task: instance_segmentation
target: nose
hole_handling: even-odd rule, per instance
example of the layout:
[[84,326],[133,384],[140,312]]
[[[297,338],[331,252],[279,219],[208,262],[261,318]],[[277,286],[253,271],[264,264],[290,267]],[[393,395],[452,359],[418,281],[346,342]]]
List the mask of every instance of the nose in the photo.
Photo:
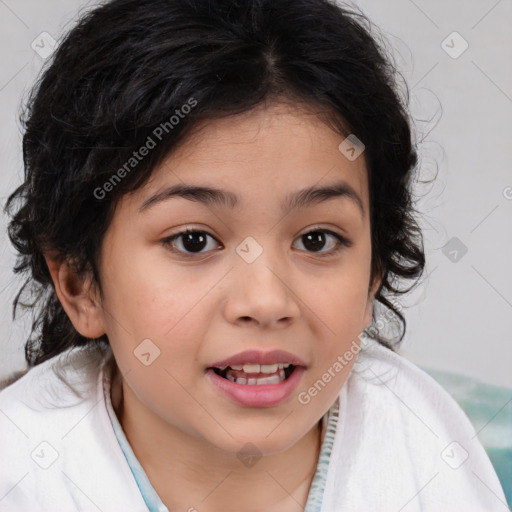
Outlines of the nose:
[[249,324],[255,324],[261,327],[284,327],[290,324],[298,317],[300,310],[298,303],[299,299],[295,294],[282,255],[277,254],[272,257],[269,250],[265,250],[254,262],[248,263],[242,259],[236,262],[231,272],[230,281],[224,312],[226,318],[230,323],[242,325]]

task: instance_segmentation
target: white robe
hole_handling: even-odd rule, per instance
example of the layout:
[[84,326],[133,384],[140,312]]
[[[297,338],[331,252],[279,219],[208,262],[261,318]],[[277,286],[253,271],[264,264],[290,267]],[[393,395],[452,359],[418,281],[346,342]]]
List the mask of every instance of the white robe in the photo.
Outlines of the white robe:
[[[457,403],[427,374],[402,357],[371,341],[360,354],[350,376],[340,392],[340,411],[327,476],[321,512],[507,512],[506,500],[497,476],[469,421]],[[105,404],[103,364],[111,354],[109,347],[102,349],[73,349],[33,368],[22,378],[0,392],[0,512],[70,512],[75,511],[130,512],[147,512],[147,508],[115,435]]]

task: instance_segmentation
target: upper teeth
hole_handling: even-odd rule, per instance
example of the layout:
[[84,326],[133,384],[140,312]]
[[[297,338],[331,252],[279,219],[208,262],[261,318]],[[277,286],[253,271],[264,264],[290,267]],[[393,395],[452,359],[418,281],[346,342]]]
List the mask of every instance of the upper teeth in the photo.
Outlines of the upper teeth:
[[[287,368],[292,364],[288,363],[274,363],[276,364],[264,365],[254,364],[234,365],[230,365],[229,367],[234,370],[244,371],[246,373],[266,373],[271,374],[277,372],[278,369],[283,369]],[[224,370],[229,366],[227,366],[220,367],[220,370]]]

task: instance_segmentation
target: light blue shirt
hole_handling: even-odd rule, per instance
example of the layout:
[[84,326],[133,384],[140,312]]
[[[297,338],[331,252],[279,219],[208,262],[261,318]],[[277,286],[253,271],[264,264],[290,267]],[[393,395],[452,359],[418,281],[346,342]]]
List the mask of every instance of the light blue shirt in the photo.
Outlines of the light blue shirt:
[[[136,457],[127,439],[116,415],[111,402],[110,391],[110,385],[106,385],[106,403],[108,412],[118,441],[132,472],[142,496],[150,512],[169,512],[168,508],[165,506],[151,484],[145,472]],[[306,506],[304,512],[320,512],[331,451],[338,418],[338,408],[339,404],[337,399],[326,414],[323,421],[327,423],[324,430],[322,444],[316,471],[310,489]]]

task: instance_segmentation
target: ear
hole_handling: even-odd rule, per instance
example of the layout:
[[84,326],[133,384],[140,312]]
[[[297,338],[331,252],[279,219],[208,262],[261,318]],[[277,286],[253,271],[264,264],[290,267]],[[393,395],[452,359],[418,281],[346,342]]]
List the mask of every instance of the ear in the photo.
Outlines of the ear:
[[365,327],[371,323],[373,314],[373,305],[375,297],[382,283],[382,276],[377,272],[370,285],[368,295],[366,307],[364,315],[364,323]]
[[46,261],[55,287],[57,295],[62,306],[76,330],[83,336],[92,339],[97,338],[105,334],[103,312],[96,287],[91,286],[92,280],[92,276],[83,277],[78,275],[73,269],[69,262],[65,260],[63,261],[45,254]]

